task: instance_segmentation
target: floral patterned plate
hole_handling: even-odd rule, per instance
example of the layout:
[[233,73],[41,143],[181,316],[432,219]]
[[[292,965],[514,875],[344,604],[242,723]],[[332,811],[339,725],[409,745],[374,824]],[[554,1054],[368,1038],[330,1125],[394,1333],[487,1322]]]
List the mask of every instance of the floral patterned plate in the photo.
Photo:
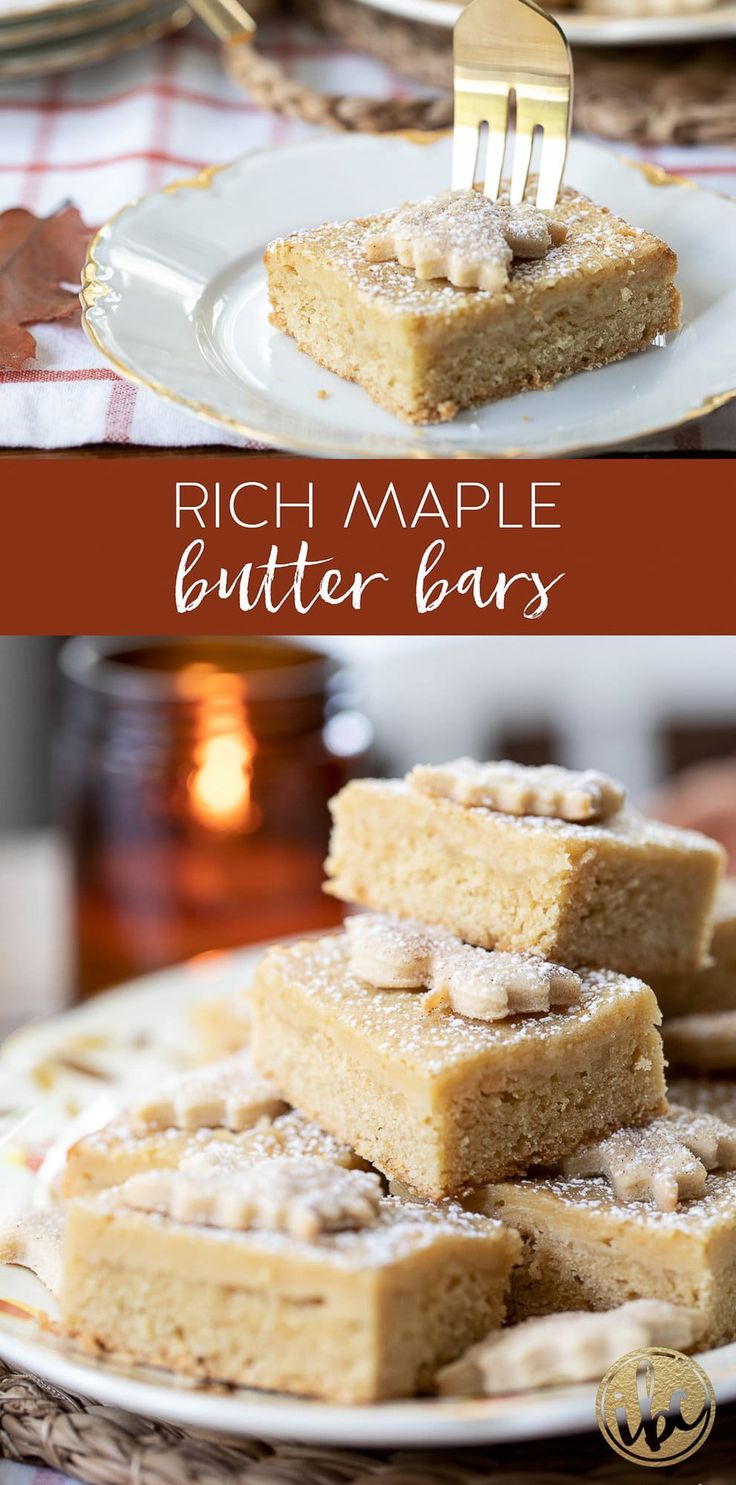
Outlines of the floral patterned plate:
[[[115,1366],[82,1358],[55,1331],[55,1303],[34,1277],[21,1268],[0,1265],[0,1356],[5,1362],[67,1390],[156,1419],[229,1436],[253,1436],[337,1446],[382,1448],[481,1445],[577,1432],[595,1427],[595,1384],[477,1400],[424,1399],[351,1407],[257,1391],[196,1386],[161,1370]],[[66,1147],[75,1138],[110,1119],[144,1088],[196,1060],[196,1035],[189,1013],[208,997],[244,990],[261,948],[205,956],[106,994],[81,1007],[14,1034],[0,1052],[0,1220],[50,1203]],[[700,1357],[713,1382],[718,1402],[736,1398],[736,1344]]]

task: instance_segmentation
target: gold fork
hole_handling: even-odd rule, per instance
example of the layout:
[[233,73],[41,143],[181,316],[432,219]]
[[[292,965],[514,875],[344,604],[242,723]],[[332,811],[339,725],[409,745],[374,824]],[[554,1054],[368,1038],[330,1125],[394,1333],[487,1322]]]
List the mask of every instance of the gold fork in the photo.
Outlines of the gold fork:
[[519,204],[525,197],[535,130],[543,131],[536,197],[537,206],[546,210],[555,206],[562,180],[570,132],[572,93],[572,59],[566,39],[557,21],[530,0],[471,0],[454,26],[454,119],[452,189],[471,189],[474,183],[482,124],[488,125],[484,194],[494,201],[498,197],[507,141],[511,94],[515,96],[516,111],[510,194],[510,204]]
[[189,0],[190,7],[207,26],[222,40],[226,42],[253,36],[256,28],[253,19],[239,0]]

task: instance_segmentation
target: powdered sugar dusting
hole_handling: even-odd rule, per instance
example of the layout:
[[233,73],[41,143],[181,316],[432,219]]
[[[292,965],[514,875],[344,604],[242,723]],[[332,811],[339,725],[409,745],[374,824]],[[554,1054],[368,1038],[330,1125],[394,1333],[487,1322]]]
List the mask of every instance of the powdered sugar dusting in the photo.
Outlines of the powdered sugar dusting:
[[[655,1119],[648,1126],[618,1129],[603,1139],[587,1145],[561,1162],[561,1173],[568,1175],[605,1175],[620,1201],[649,1201],[661,1211],[674,1211],[680,1200],[701,1197],[705,1190],[706,1164],[711,1168],[718,1164],[733,1166],[733,1159],[727,1155],[722,1161],[718,1159],[718,1134],[710,1115],[694,1115],[685,1109],[677,1129],[669,1117]],[[705,1122],[707,1128],[702,1133],[694,1129],[696,1121]],[[704,1148],[712,1156],[704,1163],[700,1156]]]
[[350,1146],[328,1133],[295,1110],[270,1122],[265,1121],[243,1135],[225,1138],[214,1132],[208,1139],[192,1141],[179,1163],[181,1169],[208,1170],[216,1168],[235,1170],[247,1162],[300,1156],[325,1160],[337,1165],[351,1166],[359,1161]]
[[698,1110],[718,1115],[731,1125],[736,1125],[736,1079],[707,1077],[673,1077],[668,1079],[668,1094],[672,1104],[683,1105],[689,1109]]
[[[567,187],[563,189],[553,215],[566,228],[566,241],[551,248],[542,260],[512,263],[508,284],[502,293],[458,288],[444,280],[419,281],[412,271],[395,262],[369,263],[365,256],[366,237],[389,224],[392,213],[346,223],[333,223],[291,234],[285,241],[322,266],[329,263],[359,296],[379,302],[384,313],[446,316],[458,313],[476,313],[483,303],[502,310],[507,301],[514,304],[541,290],[554,290],[562,281],[591,277],[607,269],[616,268],[633,277],[637,264],[662,248],[655,237],[637,229]],[[278,239],[270,245],[267,255],[278,254],[284,239]]]
[[[337,1268],[353,1271],[386,1266],[449,1237],[472,1239],[486,1243],[496,1237],[508,1252],[508,1231],[499,1221],[464,1211],[450,1202],[436,1208],[399,1201],[392,1197],[383,1197],[379,1202],[375,1226],[351,1231],[321,1232],[311,1241],[278,1230],[235,1232],[215,1227],[198,1230],[197,1237],[207,1242],[215,1253],[220,1244],[237,1244],[245,1253],[268,1253],[289,1260],[307,1256]],[[179,1230],[186,1225],[159,1213],[135,1212],[121,1204],[117,1187],[89,1199],[89,1205],[100,1211],[118,1216],[134,1228],[140,1223],[147,1227]]]
[[511,1014],[547,1012],[551,1005],[569,1005],[580,1000],[580,979],[573,971],[530,954],[471,947],[450,932],[412,920],[401,920],[378,914],[364,914],[348,919],[346,926],[352,970],[360,979],[377,988],[427,990],[423,1003],[424,1010],[448,1007],[463,1016],[490,1021],[501,1019]]
[[369,262],[396,261],[415,272],[418,279],[446,278],[457,287],[497,290],[507,284],[512,258],[537,259],[544,257],[552,243],[552,234],[545,214],[529,205],[514,207],[493,202],[477,190],[444,192],[401,207],[385,224],[368,233],[363,247]]
[[236,1133],[225,1129],[201,1129],[187,1134],[177,1129],[153,1130],[119,1118],[84,1137],[75,1148],[91,1157],[114,1158],[119,1155],[123,1162],[158,1163],[168,1167],[172,1161],[183,1167],[204,1168],[215,1166],[234,1168],[255,1160],[297,1155],[314,1156],[342,1164],[352,1164],[356,1157],[348,1145],[327,1133],[295,1110],[272,1119],[265,1117],[252,1127]]
[[278,1091],[271,1082],[257,1073],[249,1050],[244,1050],[232,1056],[171,1079],[133,1109],[134,1119],[153,1128],[189,1130],[220,1127],[237,1131],[247,1128],[264,1115],[274,1115],[283,1111],[286,1106]]
[[[438,798],[431,802],[438,810],[459,810],[482,819],[503,822],[504,826],[528,834],[552,835],[562,842],[585,843],[614,840],[630,844],[702,852],[707,855],[720,857],[722,853],[716,842],[703,834],[653,820],[632,807],[626,807],[606,821],[579,824],[550,817],[522,816],[491,812],[480,806],[473,807],[459,806],[454,801]],[[361,779],[356,787],[381,794],[416,795],[404,780]]]
[[695,1236],[701,1229],[724,1225],[733,1228],[736,1223],[736,1172],[717,1172],[707,1175],[703,1196],[681,1202],[675,1210],[664,1212],[645,1202],[622,1202],[611,1189],[606,1179],[601,1177],[575,1177],[525,1178],[513,1183],[491,1187],[489,1209],[499,1214],[507,1197],[510,1213],[517,1209],[517,1198],[523,1207],[527,1195],[533,1205],[538,1197],[548,1211],[550,1202],[559,1202],[567,1210],[575,1210],[600,1216],[623,1230],[629,1225],[657,1231],[671,1229]]
[[426,1015],[421,1008],[422,996],[413,991],[381,991],[362,982],[350,968],[348,934],[340,933],[318,940],[270,950],[259,968],[256,989],[262,984],[267,998],[269,973],[283,977],[313,1004],[313,1009],[336,1026],[352,1030],[362,1041],[390,1055],[397,1063],[425,1073],[435,1073],[474,1060],[495,1049],[506,1052],[518,1044],[531,1042],[547,1049],[564,1042],[587,1023],[592,1024],[610,1005],[652,994],[641,982],[610,971],[581,971],[579,1003],[537,1016],[519,1015],[494,1022],[477,1021],[454,1015]]

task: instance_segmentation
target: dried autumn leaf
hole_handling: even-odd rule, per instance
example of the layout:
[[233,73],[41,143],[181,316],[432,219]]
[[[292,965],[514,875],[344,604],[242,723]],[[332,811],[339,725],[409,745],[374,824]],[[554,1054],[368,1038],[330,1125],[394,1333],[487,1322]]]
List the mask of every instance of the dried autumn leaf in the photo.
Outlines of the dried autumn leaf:
[[0,370],[17,371],[36,353],[36,341],[26,326],[34,323],[72,319],[78,311],[79,303],[76,292],[65,286],[79,284],[90,233],[75,207],[66,206],[49,217],[39,218],[25,208],[13,208],[0,214]]

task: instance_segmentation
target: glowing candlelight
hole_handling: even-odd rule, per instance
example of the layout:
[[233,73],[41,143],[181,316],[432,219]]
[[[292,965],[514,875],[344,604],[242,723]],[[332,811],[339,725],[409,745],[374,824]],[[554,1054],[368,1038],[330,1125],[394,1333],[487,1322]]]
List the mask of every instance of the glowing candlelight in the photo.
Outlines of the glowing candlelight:
[[198,712],[193,756],[194,766],[187,777],[187,789],[192,811],[200,822],[214,829],[226,831],[252,827],[259,822],[252,818],[252,775],[256,744],[246,720],[243,695],[238,678],[218,671],[208,663],[196,662],[181,669],[179,687],[185,691],[194,680],[200,692],[201,704]]
[[216,829],[226,830],[244,827],[251,814],[251,783],[254,749],[252,739],[244,729],[207,737],[195,748],[195,766],[189,775],[187,785],[193,811],[204,824]]

